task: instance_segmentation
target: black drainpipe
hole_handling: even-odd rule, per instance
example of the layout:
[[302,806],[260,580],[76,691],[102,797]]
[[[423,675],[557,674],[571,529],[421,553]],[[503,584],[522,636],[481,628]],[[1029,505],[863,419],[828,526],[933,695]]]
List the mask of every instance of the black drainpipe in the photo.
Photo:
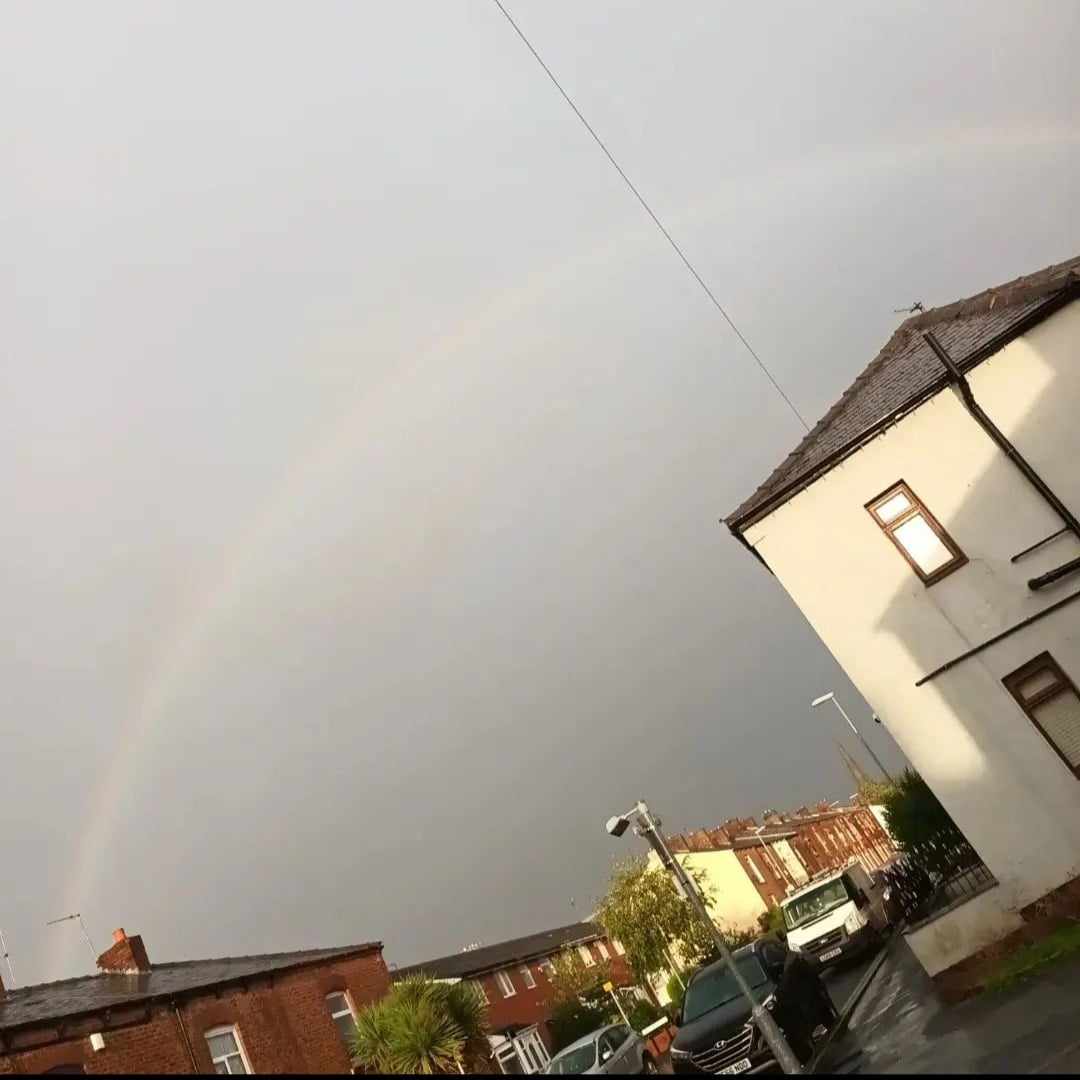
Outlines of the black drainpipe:
[[180,1006],[174,998],[171,1003],[178,1028],[192,1065],[192,1070],[194,1074],[198,1074],[200,1070],[183,1018]]
[[[966,378],[932,331],[927,330],[922,336],[945,367],[967,410],[1058,515],[1070,531],[1080,539],[1080,522],[1057,496],[976,401]],[[1080,560],[1074,560],[1029,581],[1029,588],[1037,590],[1080,568]]]

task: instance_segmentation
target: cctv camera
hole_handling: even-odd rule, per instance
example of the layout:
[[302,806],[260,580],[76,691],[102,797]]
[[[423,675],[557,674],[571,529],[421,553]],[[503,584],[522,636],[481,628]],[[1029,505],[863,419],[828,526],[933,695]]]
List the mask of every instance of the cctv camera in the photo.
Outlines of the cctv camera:
[[621,837],[628,827],[630,823],[628,818],[620,816],[614,816],[607,821],[606,825],[606,829],[609,834],[615,837]]

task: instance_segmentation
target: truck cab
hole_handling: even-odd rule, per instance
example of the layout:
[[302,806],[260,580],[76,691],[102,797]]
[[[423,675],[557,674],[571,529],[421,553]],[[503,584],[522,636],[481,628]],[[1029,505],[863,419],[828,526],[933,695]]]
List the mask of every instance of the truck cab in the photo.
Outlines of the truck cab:
[[824,967],[864,953],[878,944],[886,923],[880,886],[875,884],[860,863],[854,863],[845,868],[822,874],[783,900],[780,906],[784,917],[788,948],[812,956]]

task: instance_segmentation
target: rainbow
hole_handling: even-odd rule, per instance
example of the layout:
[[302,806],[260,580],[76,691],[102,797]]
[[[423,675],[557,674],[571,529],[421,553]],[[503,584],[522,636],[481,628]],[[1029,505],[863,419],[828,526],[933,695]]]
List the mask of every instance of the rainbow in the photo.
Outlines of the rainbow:
[[[225,547],[220,562],[191,593],[191,598],[160,637],[135,690],[132,707],[124,719],[107,766],[95,783],[63,898],[55,910],[91,910],[125,783],[146,753],[178,688],[199,673],[213,632],[237,600],[246,570],[284,533],[303,524],[305,499],[363,448],[397,399],[418,392],[453,359],[455,377],[484,375],[480,365],[499,362],[475,348],[479,338],[534,305],[556,286],[576,278],[591,279],[605,269],[651,251],[667,258],[651,225],[643,216],[626,229],[525,278],[521,283],[502,291],[409,361],[363,390],[311,447],[287,469],[278,487],[247,528]],[[950,155],[963,151],[1012,152],[1025,148],[1057,147],[1080,142],[1080,127],[1001,130],[987,128],[937,134],[934,139],[902,145],[873,145],[783,164],[759,177],[733,177],[668,222],[678,236],[696,221],[717,217],[718,209],[790,196],[794,180],[824,185],[858,174],[890,171],[915,158]],[[50,978],[61,977],[72,955],[65,935],[52,935],[46,965]],[[461,515],[461,503],[444,496],[440,509],[447,517]],[[473,479],[473,495],[480,490]]]

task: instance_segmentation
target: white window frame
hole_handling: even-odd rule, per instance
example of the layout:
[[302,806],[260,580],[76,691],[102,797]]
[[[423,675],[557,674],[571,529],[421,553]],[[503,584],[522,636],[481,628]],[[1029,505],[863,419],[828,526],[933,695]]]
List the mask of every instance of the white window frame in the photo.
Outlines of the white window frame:
[[555,967],[553,961],[549,958],[545,958],[538,966],[543,972],[548,980],[551,981],[555,973]]
[[577,947],[579,955],[586,967],[594,967],[596,962],[591,950],[587,944],[582,944]]
[[[336,1029],[340,1032],[337,1022],[341,1017],[348,1015],[355,1026],[357,1015],[351,995],[347,989],[345,990],[332,991],[325,995],[324,999],[326,1003],[328,1011]],[[345,1001],[346,1009],[334,1012],[330,1005],[330,997],[343,997]]]
[[765,884],[766,880],[760,869],[754,860],[752,854],[747,853],[747,861],[749,866],[752,871],[754,876],[759,884]]
[[625,955],[625,948],[619,939],[612,938],[611,940],[617,955],[621,956]]
[[[235,1024],[217,1026],[204,1032],[204,1038],[207,1043],[207,1048],[211,1055],[212,1064],[216,1073],[218,1064],[224,1062],[228,1070],[228,1074],[234,1074],[229,1066],[229,1059],[239,1056],[247,1074],[254,1074],[239,1031],[239,1026]],[[214,1057],[210,1047],[209,1039],[222,1036],[227,1034],[232,1036],[237,1048],[237,1054],[229,1054],[219,1057]]]
[[490,1005],[490,999],[487,993],[487,991],[481,979],[471,980],[476,988],[485,1004]]
[[509,973],[504,970],[498,970],[494,972],[495,981],[504,1000],[516,995],[516,989]]
[[524,965],[519,969],[525,988],[530,990],[536,988],[536,982],[532,972],[528,965]]
[[606,945],[603,941],[598,941],[596,944],[602,960],[607,961],[611,959],[610,953]]

